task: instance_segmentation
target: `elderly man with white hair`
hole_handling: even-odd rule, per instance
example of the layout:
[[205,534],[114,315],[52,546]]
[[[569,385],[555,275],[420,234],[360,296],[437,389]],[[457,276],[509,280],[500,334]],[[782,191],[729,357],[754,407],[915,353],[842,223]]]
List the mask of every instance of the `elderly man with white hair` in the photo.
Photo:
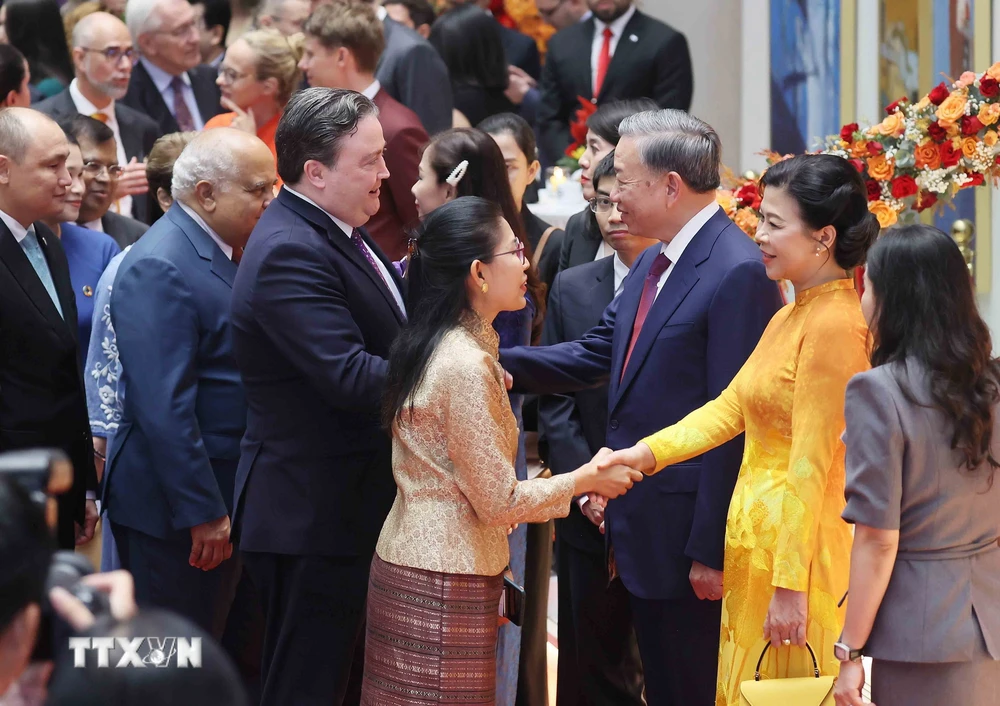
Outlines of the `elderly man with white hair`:
[[237,266],[252,229],[271,200],[276,182],[274,159],[266,145],[255,136],[234,129],[222,128],[198,136],[184,149],[173,167],[173,206],[126,254],[112,288],[111,312],[126,390],[121,424],[108,449],[102,497],[123,566],[134,574],[138,604],[166,608],[188,617],[218,637],[222,634],[239,574],[229,538],[235,477],[247,412],[243,388],[231,347],[230,302]]
[[66,121],[78,113],[92,117],[106,124],[114,133],[118,163],[124,167],[124,172],[116,181],[115,197],[111,207],[112,212],[149,222],[148,202],[145,195],[148,190],[144,161],[160,133],[160,128],[151,117],[120,102],[128,90],[136,51],[125,23],[107,12],[96,12],[81,19],[74,27],[71,39],[75,77],[66,90],[35,105],[36,109],[49,115],[58,121]]
[[160,127],[160,134],[201,130],[209,119],[222,111],[215,69],[201,65],[200,40],[195,11],[187,0],[128,0],[125,21],[140,58],[133,70],[124,102],[154,119]]

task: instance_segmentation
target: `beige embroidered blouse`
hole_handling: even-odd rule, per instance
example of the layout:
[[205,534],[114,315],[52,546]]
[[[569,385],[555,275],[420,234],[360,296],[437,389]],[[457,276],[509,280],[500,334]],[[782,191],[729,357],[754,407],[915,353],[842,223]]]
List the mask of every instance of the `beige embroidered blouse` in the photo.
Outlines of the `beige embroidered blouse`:
[[567,516],[574,491],[574,479],[562,475],[547,479],[517,481],[514,466],[519,434],[504,385],[504,373],[497,360],[499,340],[494,328],[478,317],[469,314],[461,325],[446,333],[428,362],[423,380],[411,397],[413,405],[412,419],[407,411],[393,426],[393,471],[398,491],[375,550],[381,559],[392,564],[440,572],[492,576],[502,573],[509,560],[507,529],[513,524]]

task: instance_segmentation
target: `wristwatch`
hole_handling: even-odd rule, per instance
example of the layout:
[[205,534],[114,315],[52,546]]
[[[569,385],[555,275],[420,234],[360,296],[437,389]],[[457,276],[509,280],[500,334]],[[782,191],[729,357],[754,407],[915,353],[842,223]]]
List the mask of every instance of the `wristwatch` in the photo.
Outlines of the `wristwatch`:
[[863,649],[853,649],[844,643],[840,642],[834,643],[834,655],[836,659],[842,662],[857,662],[861,661],[863,654]]

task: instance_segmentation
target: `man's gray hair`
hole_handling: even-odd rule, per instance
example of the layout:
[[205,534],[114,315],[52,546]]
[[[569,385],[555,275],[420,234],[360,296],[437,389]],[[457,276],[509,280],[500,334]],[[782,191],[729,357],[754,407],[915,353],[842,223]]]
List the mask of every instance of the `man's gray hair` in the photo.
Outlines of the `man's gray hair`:
[[162,17],[157,8],[164,0],[127,0],[125,15],[125,21],[133,42],[138,46],[138,39],[141,35],[161,28],[163,21]]
[[174,163],[171,186],[171,194],[176,199],[183,199],[192,195],[197,184],[202,181],[210,182],[216,190],[225,191],[229,189],[235,176],[237,159],[230,139],[220,139],[221,135],[213,130],[197,136],[185,147]]
[[378,110],[374,103],[362,94],[350,90],[319,87],[313,87],[295,93],[287,104],[275,134],[275,148],[277,155],[277,171],[283,182],[294,185],[302,179],[305,162],[313,160],[331,167],[336,163],[341,141],[346,137],[356,132],[359,122],[370,116],[378,117]]
[[6,156],[15,163],[19,163],[24,159],[31,138],[28,129],[18,115],[17,109],[0,109],[0,155]]
[[634,114],[625,118],[618,127],[621,138],[630,137],[636,141],[641,163],[649,169],[658,173],[676,172],[691,189],[700,193],[706,193],[720,187],[721,141],[715,129],[703,121],[683,111],[671,109],[662,109]]

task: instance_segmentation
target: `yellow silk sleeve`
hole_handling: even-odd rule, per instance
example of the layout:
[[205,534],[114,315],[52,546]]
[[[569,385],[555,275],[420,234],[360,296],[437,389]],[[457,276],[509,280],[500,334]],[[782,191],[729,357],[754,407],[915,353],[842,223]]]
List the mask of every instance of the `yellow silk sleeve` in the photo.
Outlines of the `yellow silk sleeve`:
[[773,562],[772,586],[804,592],[809,588],[809,569],[815,553],[817,533],[831,471],[843,474],[843,447],[841,436],[845,428],[844,405],[847,382],[857,373],[868,369],[865,332],[849,311],[829,308],[807,324],[799,351],[792,402],[792,427],[788,468],[783,492],[777,542]]
[[744,431],[745,425],[743,411],[733,383],[714,400],[692,412],[675,424],[641,440],[651,449],[656,459],[655,473],[667,466],[685,461],[700,455],[732,439]]

